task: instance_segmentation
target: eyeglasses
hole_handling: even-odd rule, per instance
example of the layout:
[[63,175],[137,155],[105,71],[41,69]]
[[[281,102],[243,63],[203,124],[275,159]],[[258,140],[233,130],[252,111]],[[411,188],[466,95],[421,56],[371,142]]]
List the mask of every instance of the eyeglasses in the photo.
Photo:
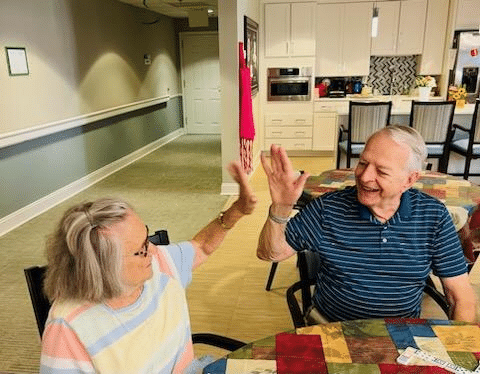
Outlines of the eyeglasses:
[[146,229],[147,235],[146,239],[142,246],[142,250],[141,250],[132,254],[135,256],[142,256],[147,257],[148,253],[149,239],[149,235],[148,237],[149,230],[147,225],[145,225]]

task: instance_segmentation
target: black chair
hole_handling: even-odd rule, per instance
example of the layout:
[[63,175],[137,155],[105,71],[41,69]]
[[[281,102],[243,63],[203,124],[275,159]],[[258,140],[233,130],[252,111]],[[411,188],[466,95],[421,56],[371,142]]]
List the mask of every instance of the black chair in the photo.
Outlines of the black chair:
[[346,167],[350,169],[351,163],[351,158],[358,158],[363,150],[367,138],[374,132],[386,126],[390,123],[390,118],[392,106],[392,101],[382,102],[369,102],[349,101],[348,129],[340,128],[338,140],[336,168],[340,169],[340,159],[343,152],[346,156]]
[[465,157],[465,162],[464,171],[462,174],[450,173],[454,175],[463,175],[463,179],[468,179],[469,175],[476,176],[480,176],[480,173],[470,173],[470,167],[472,159],[476,159],[480,158],[480,128],[479,124],[480,118],[478,114],[479,109],[480,99],[476,98],[475,107],[471,125],[469,128],[456,124],[452,125],[448,138],[448,142],[450,147],[450,150]]
[[[43,292],[43,282],[47,266],[33,266],[23,270],[24,271],[34,312],[40,336],[43,335],[44,330],[51,304]],[[193,333],[192,338],[193,344],[206,344],[230,351],[238,350],[247,344],[243,342],[235,339],[209,333]],[[156,245],[164,245],[169,244],[168,234],[166,230],[159,230],[149,237],[150,242]]]
[[438,171],[446,173],[448,168],[449,146],[448,135],[451,128],[456,104],[455,101],[412,101],[409,125],[418,131],[422,136],[426,144],[428,153],[428,158],[439,158]]
[[[295,328],[304,327],[316,323],[308,318],[308,313],[312,304],[313,288],[316,282],[316,276],[320,263],[319,257],[316,253],[309,251],[298,252],[298,264],[300,280],[288,288],[286,295],[288,307],[291,315],[293,324]],[[445,296],[437,290],[430,276],[427,280],[424,292],[432,298],[437,303],[447,316],[449,315],[449,305]],[[300,290],[301,297],[296,297]]]

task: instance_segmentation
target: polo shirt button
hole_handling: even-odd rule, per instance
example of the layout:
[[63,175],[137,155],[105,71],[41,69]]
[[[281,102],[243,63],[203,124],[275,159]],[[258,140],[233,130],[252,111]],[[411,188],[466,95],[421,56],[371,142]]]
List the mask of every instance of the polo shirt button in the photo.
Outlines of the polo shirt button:
[[383,238],[383,240],[382,240],[385,244],[387,242],[387,238]]
[[386,230],[387,230],[387,226],[384,226],[383,229]]

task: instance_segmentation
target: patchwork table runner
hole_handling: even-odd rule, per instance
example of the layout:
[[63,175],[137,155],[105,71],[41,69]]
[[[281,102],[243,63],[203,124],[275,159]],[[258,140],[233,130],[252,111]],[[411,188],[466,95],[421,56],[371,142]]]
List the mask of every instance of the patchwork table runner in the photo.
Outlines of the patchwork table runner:
[[396,359],[409,346],[425,351],[438,358],[472,371],[477,368],[480,357],[480,325],[443,320],[407,319],[375,319],[338,322],[298,329],[294,331],[280,333],[274,336],[251,343],[206,367],[204,373],[212,374],[251,373],[306,374],[325,373],[348,374],[391,374],[395,373],[430,374],[450,373],[444,369],[434,366],[420,359],[413,365],[406,366],[397,363]]

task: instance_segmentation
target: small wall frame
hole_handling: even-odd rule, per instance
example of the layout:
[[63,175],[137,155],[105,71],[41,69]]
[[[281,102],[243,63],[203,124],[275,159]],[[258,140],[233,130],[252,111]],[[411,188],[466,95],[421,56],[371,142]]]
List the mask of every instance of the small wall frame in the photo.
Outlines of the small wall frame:
[[29,75],[28,62],[27,63],[26,49],[23,47],[5,47],[8,68],[10,76],[16,76]]
[[246,65],[250,68],[251,80],[251,85],[252,97],[258,92],[258,84],[259,80],[258,75],[259,64],[258,45],[258,24],[247,16],[244,16],[244,46],[246,53]]

